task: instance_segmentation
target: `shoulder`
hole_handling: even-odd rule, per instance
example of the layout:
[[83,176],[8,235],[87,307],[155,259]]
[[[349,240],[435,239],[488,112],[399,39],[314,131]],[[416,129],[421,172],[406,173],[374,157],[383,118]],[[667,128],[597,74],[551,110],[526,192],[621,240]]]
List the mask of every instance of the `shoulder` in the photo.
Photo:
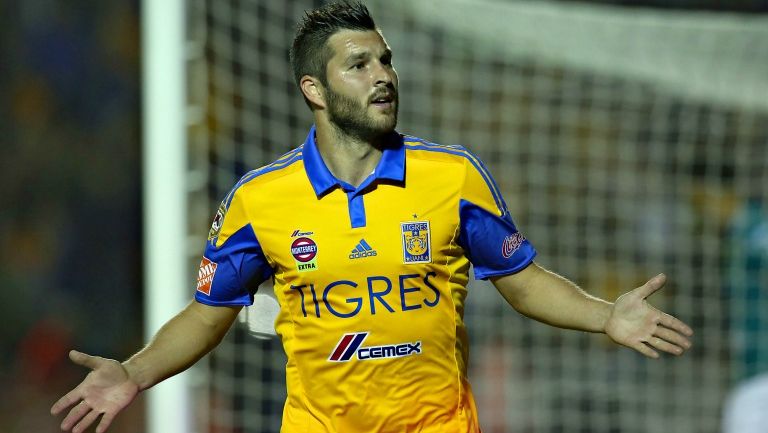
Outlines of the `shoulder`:
[[462,183],[463,197],[469,199],[473,202],[482,204],[488,208],[495,207],[503,216],[507,211],[506,206],[499,188],[490,172],[480,158],[465,147],[460,145],[445,145],[434,143],[412,136],[404,135],[403,139],[408,155],[414,158],[444,161],[450,164],[462,165],[460,177]]
[[464,169],[464,173],[469,176],[478,176],[489,184],[493,183],[493,179],[488,169],[480,158],[467,148],[461,145],[447,145],[435,143],[416,137],[407,135],[403,135],[403,140],[405,148],[409,157],[420,159],[438,161],[462,165]]
[[424,139],[408,135],[403,135],[403,142],[406,150],[409,157],[439,161],[463,165],[469,169],[474,169],[481,172],[488,172],[480,158],[463,145],[448,145],[431,142]]
[[225,199],[225,205],[228,207],[235,195],[250,194],[263,190],[268,186],[273,186],[281,180],[289,180],[290,175],[303,171],[303,146],[299,146],[281,156],[271,163],[256,169],[250,171],[241,177],[227,195]]
[[419,159],[427,159],[464,164],[466,159],[470,153],[464,146],[458,145],[447,145],[431,142],[424,139],[408,135],[403,135],[403,143],[408,156]]

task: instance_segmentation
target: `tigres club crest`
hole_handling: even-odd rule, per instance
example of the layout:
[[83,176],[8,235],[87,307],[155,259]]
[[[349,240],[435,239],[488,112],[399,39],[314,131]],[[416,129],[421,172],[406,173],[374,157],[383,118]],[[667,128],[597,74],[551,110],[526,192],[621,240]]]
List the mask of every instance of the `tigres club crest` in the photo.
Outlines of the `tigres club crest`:
[[403,247],[404,263],[408,264],[413,263],[431,263],[431,246],[430,227],[428,221],[410,221],[401,223],[401,232]]
[[211,241],[218,236],[221,229],[226,211],[225,203],[223,201],[220,205],[214,218],[208,236],[208,240]]

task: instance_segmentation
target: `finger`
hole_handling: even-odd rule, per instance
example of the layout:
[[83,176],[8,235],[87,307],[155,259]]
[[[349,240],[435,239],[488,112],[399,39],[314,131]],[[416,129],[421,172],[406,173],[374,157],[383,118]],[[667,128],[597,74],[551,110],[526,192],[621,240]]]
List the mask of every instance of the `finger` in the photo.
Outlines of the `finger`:
[[85,430],[97,419],[100,414],[101,413],[95,410],[91,410],[86,416],[82,418],[78,424],[73,428],[72,433],[81,433]]
[[656,337],[652,337],[647,343],[654,348],[664,352],[676,355],[682,355],[683,349],[660,338]]
[[61,429],[66,431],[72,428],[82,417],[88,413],[91,409],[83,400],[81,403],[72,408],[68,414],[64,419],[61,424]]
[[678,319],[670,315],[665,313],[663,314],[659,323],[667,328],[675,330],[689,337],[693,335],[693,330],[687,325]]
[[642,286],[636,289],[636,293],[643,299],[647,298],[660,288],[663,287],[666,282],[666,277],[663,273],[654,277],[647,282]]
[[81,400],[81,397],[78,388],[75,388],[64,396],[59,399],[51,408],[51,414],[56,415],[60,413],[64,409],[76,403]]
[[95,369],[99,366],[99,362],[100,358],[83,353],[72,349],[69,353],[69,356],[72,361],[79,365],[87,367],[91,369]]
[[116,414],[112,413],[104,413],[104,414],[101,420],[96,429],[96,433],[102,433],[106,432],[106,431],[112,422]]
[[658,327],[653,335],[677,346],[683,350],[681,352],[690,348],[691,344],[689,340],[683,336],[673,330],[660,327]]
[[659,354],[647,345],[641,342],[637,343],[631,347],[641,353],[647,357],[655,359],[659,358]]

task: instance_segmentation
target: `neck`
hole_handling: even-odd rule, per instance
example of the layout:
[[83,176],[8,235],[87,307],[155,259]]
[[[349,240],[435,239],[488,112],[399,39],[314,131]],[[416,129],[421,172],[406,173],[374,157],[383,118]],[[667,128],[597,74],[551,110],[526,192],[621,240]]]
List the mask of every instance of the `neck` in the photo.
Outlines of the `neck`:
[[357,187],[372,173],[380,160],[389,137],[388,135],[375,140],[367,140],[345,133],[329,122],[316,122],[316,136],[315,141],[320,154],[327,167],[336,178]]

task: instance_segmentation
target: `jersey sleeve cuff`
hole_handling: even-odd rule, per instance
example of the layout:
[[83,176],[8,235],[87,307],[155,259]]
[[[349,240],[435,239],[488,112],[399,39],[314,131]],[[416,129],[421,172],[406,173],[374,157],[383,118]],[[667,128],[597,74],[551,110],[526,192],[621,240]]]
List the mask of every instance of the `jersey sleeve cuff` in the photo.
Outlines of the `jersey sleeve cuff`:
[[247,299],[240,298],[232,300],[226,301],[216,301],[208,298],[203,295],[195,293],[195,300],[200,303],[211,306],[249,306],[253,304],[253,296],[251,296]]
[[537,253],[534,249],[529,257],[524,261],[511,268],[505,269],[489,269],[481,267],[474,267],[474,277],[478,280],[487,280],[492,277],[508,275],[517,273],[528,267],[533,261],[537,254]]

